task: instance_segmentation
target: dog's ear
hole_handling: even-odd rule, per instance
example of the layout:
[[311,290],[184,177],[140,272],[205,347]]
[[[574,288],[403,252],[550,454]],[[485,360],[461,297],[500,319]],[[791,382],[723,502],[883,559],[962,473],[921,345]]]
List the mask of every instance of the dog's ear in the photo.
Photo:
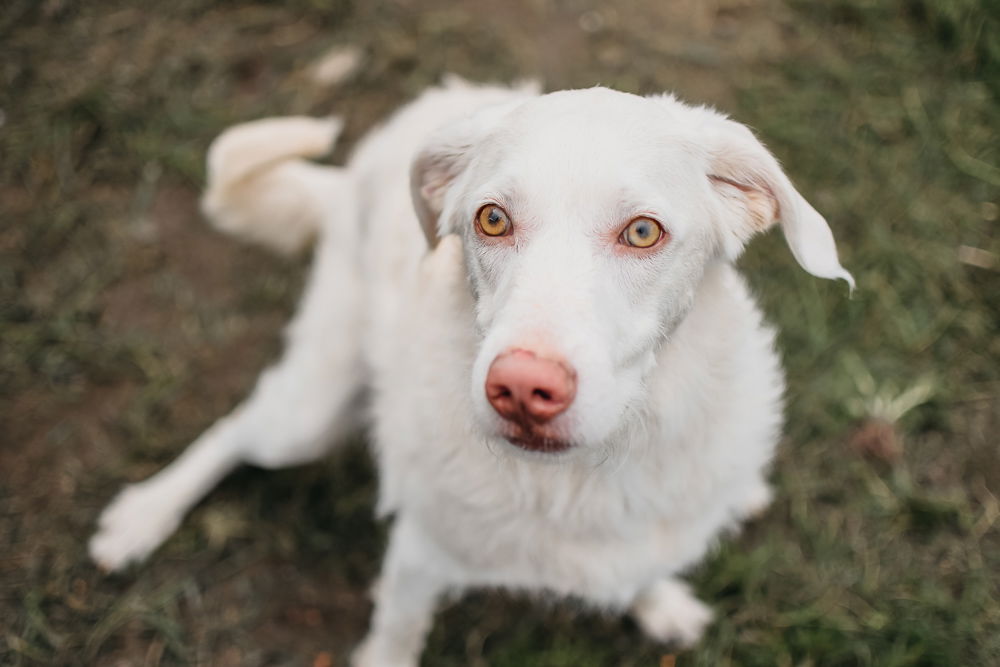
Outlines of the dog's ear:
[[731,223],[727,232],[733,235],[725,244],[731,256],[735,256],[750,237],[779,221],[788,244],[798,263],[808,272],[818,277],[845,280],[854,288],[853,276],[840,265],[833,235],[825,219],[802,197],[782,170],[777,160],[745,126],[717,115],[709,131],[709,178],[713,188],[723,199],[731,214]]
[[411,197],[421,226],[430,248],[435,249],[440,237],[448,233],[442,226],[441,215],[448,188],[467,165],[478,135],[470,118],[436,132],[418,154],[411,166],[410,177]]
[[[471,162],[477,146],[487,137],[500,120],[513,109],[523,103],[526,97],[520,97],[482,108],[464,119],[451,123],[432,134],[412,163],[410,175],[411,194],[420,223],[430,247],[434,249],[440,237],[453,231],[441,217],[449,188]],[[514,92],[522,95],[533,96],[538,94],[537,83],[529,82],[520,85]]]

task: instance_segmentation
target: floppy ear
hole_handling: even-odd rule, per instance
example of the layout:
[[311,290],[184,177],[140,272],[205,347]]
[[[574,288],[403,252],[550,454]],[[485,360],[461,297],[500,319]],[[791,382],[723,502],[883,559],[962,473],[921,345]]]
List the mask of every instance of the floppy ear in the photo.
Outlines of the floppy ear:
[[533,81],[523,82],[512,88],[484,88],[452,80],[446,80],[446,84],[452,86],[461,85],[488,93],[493,102],[461,120],[454,121],[432,134],[412,163],[410,175],[411,194],[421,226],[431,248],[435,247],[440,237],[450,232],[447,221],[441,219],[448,190],[472,160],[477,145],[484,140],[503,117],[530,97],[538,95],[540,90],[539,84]]
[[779,221],[789,247],[800,266],[817,277],[845,280],[854,289],[854,278],[839,263],[833,235],[824,218],[799,194],[774,157],[756,138],[748,128],[738,123],[721,118],[714,125],[709,145],[709,178],[713,187],[723,198],[732,213],[730,230],[735,238],[726,243],[727,249],[734,256],[750,237]]
[[466,119],[454,125],[439,130],[418,153],[411,166],[410,175],[411,197],[422,229],[431,249],[436,248],[439,238],[447,232],[439,227],[447,189],[468,164],[477,133],[470,126],[470,120]]

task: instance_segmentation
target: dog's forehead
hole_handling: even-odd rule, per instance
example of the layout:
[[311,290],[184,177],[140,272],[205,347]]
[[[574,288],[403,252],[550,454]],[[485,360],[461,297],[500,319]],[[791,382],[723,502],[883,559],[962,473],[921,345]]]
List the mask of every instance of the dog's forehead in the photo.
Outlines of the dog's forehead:
[[614,118],[623,119],[627,117],[639,119],[654,112],[655,106],[649,99],[629,93],[598,87],[586,89],[557,91],[533,98],[518,106],[508,117],[514,122],[528,124],[543,120],[553,120],[579,118],[587,118],[599,121]]
[[513,111],[502,123],[497,139],[518,154],[531,154],[536,160],[540,155],[590,157],[603,156],[610,160],[616,153],[628,151],[640,158],[651,137],[667,139],[671,134],[671,127],[663,110],[649,100],[635,95],[599,88],[551,93],[528,101]]
[[517,184],[518,194],[536,200],[570,198],[582,205],[611,205],[620,202],[625,192],[637,194],[640,199],[652,191],[664,196],[672,189],[689,190],[700,172],[701,155],[686,126],[654,100],[606,89],[595,88],[548,94],[527,102],[509,114],[492,135],[486,147],[485,167],[495,177],[494,182]]

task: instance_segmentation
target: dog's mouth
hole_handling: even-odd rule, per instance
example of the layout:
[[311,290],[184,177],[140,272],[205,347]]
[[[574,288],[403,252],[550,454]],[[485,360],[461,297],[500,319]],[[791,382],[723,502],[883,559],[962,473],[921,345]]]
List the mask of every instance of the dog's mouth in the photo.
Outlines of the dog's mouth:
[[515,434],[505,434],[503,438],[513,445],[519,448],[529,452],[548,454],[557,454],[562,453],[572,448],[573,444],[567,440],[536,433],[526,432],[522,430]]

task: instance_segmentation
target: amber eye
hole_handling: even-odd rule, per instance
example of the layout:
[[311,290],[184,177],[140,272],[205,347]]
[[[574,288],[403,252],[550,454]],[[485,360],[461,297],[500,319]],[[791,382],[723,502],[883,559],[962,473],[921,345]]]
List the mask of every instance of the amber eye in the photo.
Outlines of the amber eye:
[[483,234],[493,237],[497,237],[506,235],[510,233],[512,226],[508,216],[504,210],[498,206],[494,205],[486,205],[478,210],[476,217],[476,224]]
[[649,218],[642,217],[634,219],[622,232],[618,242],[626,245],[638,248],[648,248],[657,243],[665,232],[657,222]]

